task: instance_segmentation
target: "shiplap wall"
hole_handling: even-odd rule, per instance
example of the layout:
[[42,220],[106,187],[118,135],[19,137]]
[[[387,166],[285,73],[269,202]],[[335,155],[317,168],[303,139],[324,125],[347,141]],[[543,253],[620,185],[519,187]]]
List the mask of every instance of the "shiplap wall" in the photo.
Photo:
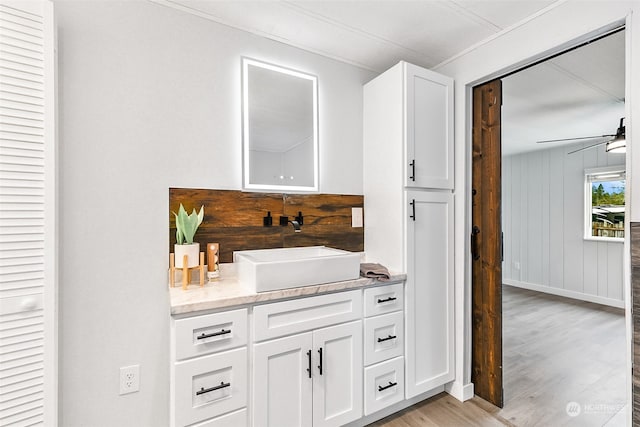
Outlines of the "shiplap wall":
[[584,216],[584,169],[603,166],[624,165],[624,154],[606,154],[603,146],[568,155],[576,146],[566,148],[560,147],[546,150],[503,157],[502,172],[502,216],[504,239],[503,283],[580,299],[623,307],[623,243],[587,241],[583,239]]

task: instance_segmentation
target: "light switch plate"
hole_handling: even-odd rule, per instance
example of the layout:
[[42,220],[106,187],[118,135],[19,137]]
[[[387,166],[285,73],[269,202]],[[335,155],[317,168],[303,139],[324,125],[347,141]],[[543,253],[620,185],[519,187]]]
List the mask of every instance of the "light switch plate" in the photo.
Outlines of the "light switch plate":
[[363,227],[363,208],[361,207],[352,207],[352,227],[356,228]]

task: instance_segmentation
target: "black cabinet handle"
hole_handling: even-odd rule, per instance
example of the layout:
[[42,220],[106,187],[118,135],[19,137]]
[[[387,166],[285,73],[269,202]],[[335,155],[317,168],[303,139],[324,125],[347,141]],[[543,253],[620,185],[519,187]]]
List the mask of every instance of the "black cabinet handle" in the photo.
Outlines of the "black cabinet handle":
[[412,172],[410,177],[409,178],[413,181],[415,182],[415,159],[410,162],[410,167],[412,168]]
[[196,394],[197,396],[213,391],[228,387],[232,384],[228,383],[221,382],[220,385],[216,386],[206,389],[203,388],[205,387],[201,387],[201,390],[197,391]]
[[306,369],[308,372],[308,378],[312,378],[312,371],[311,364],[312,366],[311,350],[308,350],[306,354],[307,354],[308,358],[308,368]]
[[388,337],[384,338],[378,338],[377,341],[378,343],[390,340],[395,339],[398,337],[394,335],[389,335]]
[[410,218],[414,221],[416,220],[415,203],[415,199],[413,199],[410,203],[410,204],[412,208],[412,215],[410,215]]
[[397,385],[397,382],[389,382],[389,384],[385,386],[378,386],[378,390],[379,392],[395,386]]
[[321,348],[318,349],[319,357],[319,366],[318,364],[319,374],[322,375],[323,375],[323,349]]
[[377,302],[380,303],[388,302],[393,301],[397,299],[396,297],[389,297],[385,299],[378,299]]
[[480,232],[480,230],[478,226],[474,226],[472,230],[471,239],[471,246],[472,256],[475,261],[479,260],[480,258],[478,243],[478,235]]
[[211,337],[223,335],[231,333],[231,332],[230,328],[229,330],[222,329],[220,331],[208,334],[203,333],[196,338],[199,340],[209,338]]

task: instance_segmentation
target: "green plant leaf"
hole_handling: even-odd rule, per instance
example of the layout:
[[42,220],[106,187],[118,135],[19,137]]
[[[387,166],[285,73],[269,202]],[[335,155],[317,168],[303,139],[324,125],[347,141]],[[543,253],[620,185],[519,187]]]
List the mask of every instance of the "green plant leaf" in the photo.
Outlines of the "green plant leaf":
[[181,203],[178,214],[174,214],[176,218],[176,241],[180,244],[192,244],[194,236],[199,226],[202,222],[204,218],[204,206],[201,207],[200,212],[196,213],[195,207],[189,216]]
[[[184,243],[184,239],[183,228],[184,228],[183,221],[183,216],[179,214],[181,212],[179,209],[179,213],[171,212],[173,213],[175,217],[176,233],[176,244],[180,245]],[[183,209],[182,203],[179,208]]]
[[202,205],[200,210],[198,214],[198,222],[196,227],[196,231],[199,226],[200,226],[203,221],[204,217],[204,205]]
[[184,236],[181,230],[180,229],[176,229],[176,243],[180,245],[184,243]]

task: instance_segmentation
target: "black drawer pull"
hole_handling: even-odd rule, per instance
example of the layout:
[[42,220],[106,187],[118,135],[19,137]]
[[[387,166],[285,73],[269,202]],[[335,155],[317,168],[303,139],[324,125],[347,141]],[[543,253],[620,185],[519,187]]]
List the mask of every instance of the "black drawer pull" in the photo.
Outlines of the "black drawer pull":
[[222,329],[220,331],[208,334],[203,333],[196,338],[199,340],[217,336],[223,335],[231,333],[231,332],[230,328],[229,330]]
[[378,299],[377,302],[380,303],[388,302],[393,301],[398,299],[395,297],[389,297],[385,299]]
[[382,342],[390,340],[395,339],[398,337],[394,335],[389,335],[388,337],[384,338],[378,338],[377,340],[379,343]]
[[415,182],[415,160],[412,160],[409,165],[412,169],[411,177],[410,175],[409,178],[410,179]]
[[397,385],[397,382],[389,382],[389,384],[385,386],[378,386],[378,390],[379,392],[395,386]]
[[312,367],[311,369],[312,362],[312,358],[311,354],[312,354],[311,350],[307,350],[309,351],[306,353],[308,357],[308,369],[307,367],[308,374],[308,378],[312,378]]
[[321,348],[318,349],[319,357],[319,366],[318,364],[319,374],[322,375],[323,375],[323,349]]
[[203,388],[205,387],[201,387],[201,390],[197,391],[196,394],[197,396],[213,391],[228,387],[232,384],[228,383],[221,382],[220,385],[216,386],[206,389]]

